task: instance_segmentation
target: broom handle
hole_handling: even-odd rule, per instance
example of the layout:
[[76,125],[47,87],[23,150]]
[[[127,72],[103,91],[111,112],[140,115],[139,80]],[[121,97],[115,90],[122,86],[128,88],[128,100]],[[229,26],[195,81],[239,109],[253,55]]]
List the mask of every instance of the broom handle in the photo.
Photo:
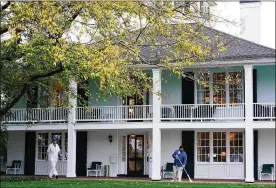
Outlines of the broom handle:
[[180,160],[178,156],[177,157],[177,158],[182,166],[189,179],[190,179],[190,177],[186,170],[184,166]]

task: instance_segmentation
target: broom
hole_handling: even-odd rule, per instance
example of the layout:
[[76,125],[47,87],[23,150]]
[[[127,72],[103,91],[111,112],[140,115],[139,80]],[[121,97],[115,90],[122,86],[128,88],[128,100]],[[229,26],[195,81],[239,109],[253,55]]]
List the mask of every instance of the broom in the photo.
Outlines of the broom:
[[180,160],[178,156],[175,157],[179,160],[179,161],[183,168],[190,182],[193,182],[186,170],[184,166]]

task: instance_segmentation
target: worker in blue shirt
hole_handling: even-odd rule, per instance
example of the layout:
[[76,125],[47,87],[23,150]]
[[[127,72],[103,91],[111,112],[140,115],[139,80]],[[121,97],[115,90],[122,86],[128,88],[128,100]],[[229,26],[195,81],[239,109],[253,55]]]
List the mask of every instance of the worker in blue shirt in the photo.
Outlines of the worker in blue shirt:
[[173,174],[173,180],[171,181],[176,181],[181,182],[183,169],[187,163],[187,155],[183,148],[183,146],[180,146],[179,149],[175,150],[173,154],[172,155],[173,159],[174,157]]

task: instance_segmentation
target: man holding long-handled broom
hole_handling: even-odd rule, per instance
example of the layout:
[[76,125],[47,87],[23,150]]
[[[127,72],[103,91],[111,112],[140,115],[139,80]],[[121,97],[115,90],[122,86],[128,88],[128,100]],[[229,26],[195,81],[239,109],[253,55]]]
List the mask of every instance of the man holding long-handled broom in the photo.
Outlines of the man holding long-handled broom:
[[174,170],[173,176],[173,180],[171,181],[176,181],[181,182],[182,177],[183,167],[184,169],[187,162],[187,155],[185,151],[183,150],[183,146],[180,146],[179,149],[175,150],[175,151],[172,155],[173,159],[174,157],[174,161],[173,172]]

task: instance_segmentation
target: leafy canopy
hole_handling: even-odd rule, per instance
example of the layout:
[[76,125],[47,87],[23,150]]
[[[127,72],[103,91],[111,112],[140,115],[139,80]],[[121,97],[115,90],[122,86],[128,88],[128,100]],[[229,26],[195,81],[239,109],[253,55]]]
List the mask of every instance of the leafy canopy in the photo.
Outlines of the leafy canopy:
[[211,14],[207,17],[199,14],[198,2],[186,2],[168,3],[144,1],[104,2],[99,1],[83,2],[74,2],[67,1],[63,2],[1,2],[1,62],[0,66],[1,76],[1,103],[0,116],[5,114],[8,110],[36,85],[37,85],[51,93],[51,83],[58,82],[68,91],[69,80],[74,79],[82,86],[83,80],[92,80],[96,82],[99,90],[98,97],[105,97],[113,95],[122,96],[137,94],[141,96],[144,89],[152,90],[151,76],[144,71],[145,67],[155,67],[168,69],[180,76],[184,74],[184,68],[198,61],[202,62],[209,58],[214,56],[219,52],[225,50],[224,42],[219,40],[219,36],[211,39],[204,34],[204,26],[212,22],[216,22],[217,18]]

